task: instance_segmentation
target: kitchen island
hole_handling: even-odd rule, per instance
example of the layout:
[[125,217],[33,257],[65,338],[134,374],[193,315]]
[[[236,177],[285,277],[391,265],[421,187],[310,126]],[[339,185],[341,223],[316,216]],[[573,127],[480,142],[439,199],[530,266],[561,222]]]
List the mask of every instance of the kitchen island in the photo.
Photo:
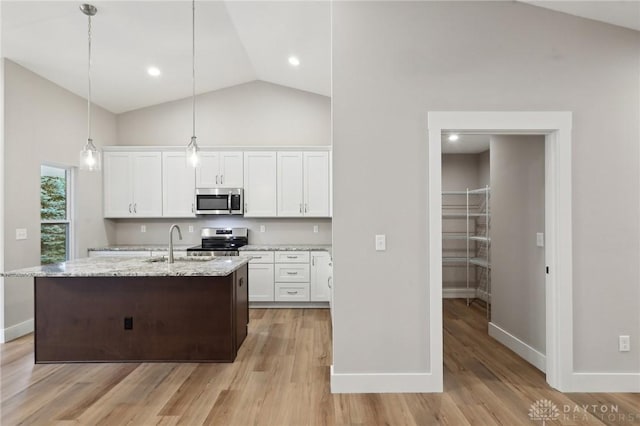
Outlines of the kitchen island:
[[164,258],[130,258],[108,257],[79,259],[57,264],[5,272],[3,276],[20,277],[34,277],[35,325],[35,363],[82,362],[139,362],[146,361],[201,362],[233,362],[247,334],[248,318],[248,256],[206,258],[194,260],[177,258],[175,263],[169,265]]

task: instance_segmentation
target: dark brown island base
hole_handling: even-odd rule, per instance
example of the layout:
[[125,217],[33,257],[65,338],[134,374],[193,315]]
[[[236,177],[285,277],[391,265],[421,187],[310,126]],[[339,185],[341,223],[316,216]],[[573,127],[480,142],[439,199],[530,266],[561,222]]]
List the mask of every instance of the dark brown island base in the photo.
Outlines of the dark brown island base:
[[[164,265],[165,270],[179,273],[160,276],[129,276],[134,274],[119,273],[115,276],[56,276],[56,274],[34,275],[35,297],[35,363],[95,362],[233,362],[247,334],[248,322],[248,268],[246,262],[233,267],[231,272],[224,276],[205,276],[204,263],[197,265],[200,270],[197,275],[182,276],[180,269],[189,265]],[[216,267],[215,275],[226,272]],[[143,264],[143,269],[153,265]]]

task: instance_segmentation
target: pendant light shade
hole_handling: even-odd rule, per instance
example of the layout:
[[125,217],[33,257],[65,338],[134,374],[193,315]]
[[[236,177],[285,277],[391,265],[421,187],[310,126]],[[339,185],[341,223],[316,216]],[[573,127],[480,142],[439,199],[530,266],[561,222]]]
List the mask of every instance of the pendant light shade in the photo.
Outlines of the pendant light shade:
[[84,4],[79,7],[82,13],[88,17],[88,83],[87,106],[87,141],[79,156],[80,161],[79,166],[81,170],[95,171],[99,171],[101,166],[101,155],[99,150],[94,146],[91,134],[91,40],[92,35],[91,30],[91,18],[97,13],[97,9],[95,6],[88,4]]
[[200,163],[200,150],[197,143],[196,132],[196,124],[195,83],[195,0],[192,0],[192,134],[191,139],[186,148],[186,157],[187,165],[191,167],[199,167]]
[[199,148],[197,144],[196,137],[192,136],[191,140],[186,149],[186,159],[189,166],[194,167],[199,167],[200,163],[200,159]]

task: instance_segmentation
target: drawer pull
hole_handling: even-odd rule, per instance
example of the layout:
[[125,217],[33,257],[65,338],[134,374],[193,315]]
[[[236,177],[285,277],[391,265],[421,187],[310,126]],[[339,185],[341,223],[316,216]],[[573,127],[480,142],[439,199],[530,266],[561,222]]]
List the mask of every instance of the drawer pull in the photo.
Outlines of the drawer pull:
[[297,272],[287,272],[288,275],[296,275],[299,273]]
[[287,291],[287,294],[291,295],[295,295],[299,292],[297,291]]
[[295,259],[299,256],[293,255],[287,255],[287,258],[290,259]]

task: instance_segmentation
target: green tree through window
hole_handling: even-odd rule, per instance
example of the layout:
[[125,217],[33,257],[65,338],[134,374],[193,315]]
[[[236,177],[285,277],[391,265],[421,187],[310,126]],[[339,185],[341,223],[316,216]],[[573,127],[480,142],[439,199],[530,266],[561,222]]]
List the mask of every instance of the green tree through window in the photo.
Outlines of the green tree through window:
[[68,214],[69,206],[69,170],[62,168],[42,165],[41,171],[41,264],[48,264],[66,261],[69,257],[69,218]]

